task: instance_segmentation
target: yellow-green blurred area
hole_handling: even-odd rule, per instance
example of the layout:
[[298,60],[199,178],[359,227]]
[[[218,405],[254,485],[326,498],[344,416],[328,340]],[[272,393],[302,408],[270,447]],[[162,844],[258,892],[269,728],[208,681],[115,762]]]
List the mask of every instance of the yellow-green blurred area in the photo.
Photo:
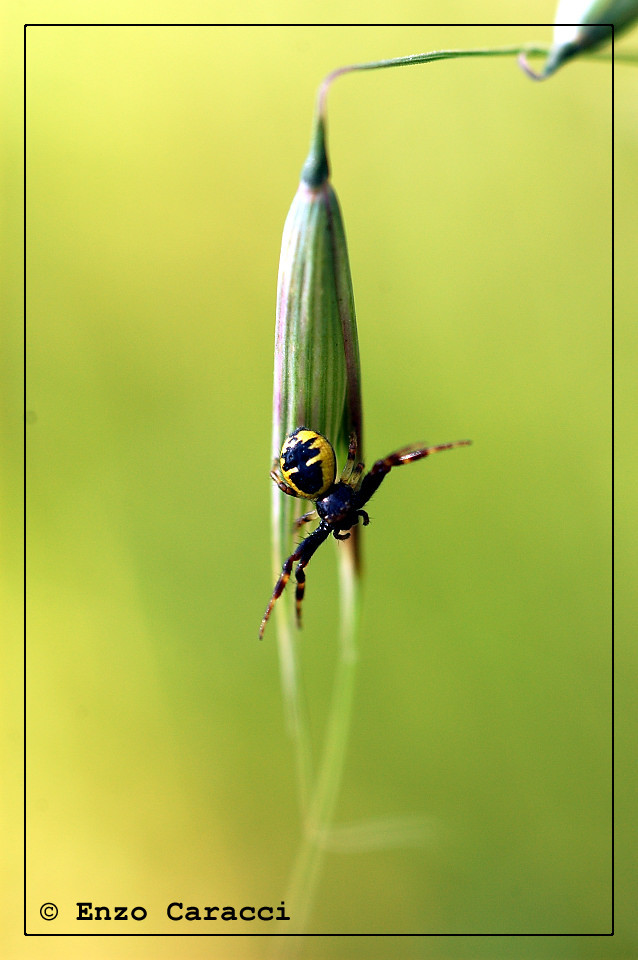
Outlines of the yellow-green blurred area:
[[[27,815],[27,926],[37,934],[281,932],[279,924],[170,921],[166,905],[278,905],[285,897],[301,831],[293,746],[286,733],[274,623],[258,643],[258,624],[273,587],[269,523],[272,362],[276,278],[282,227],[307,150],[316,85],[334,66],[437,49],[551,40],[550,27],[30,26],[27,31],[27,456],[28,470]],[[612,242],[611,65],[575,61],[544,84],[533,84],[509,58],[432,64],[344,77],[329,92],[329,151],[348,236],[362,355],[366,456],[369,462],[415,440],[437,443],[469,437],[474,444],[392,473],[370,505],[358,681],[352,729],[336,824],[396,819],[429,827],[388,848],[380,826],[369,849],[326,853],[308,931],[319,934],[411,934],[406,939],[309,938],[296,946],[308,958],[636,957],[638,946],[627,854],[618,850],[616,902],[623,928],[615,938],[587,936],[611,931],[611,522],[610,483]],[[338,597],[335,545],[327,544],[310,564],[300,653],[313,746],[320,755],[337,649]],[[638,219],[638,69],[616,66],[615,124],[618,307],[635,319],[634,256],[625,239]],[[200,937],[189,939],[14,939],[13,957],[263,957],[274,945],[261,939]],[[553,3],[402,4],[407,19],[552,21]],[[77,902],[147,908],[145,922],[76,921]],[[173,3],[114,19],[184,19]],[[273,3],[268,17],[294,20],[301,5]],[[47,924],[38,913],[44,902],[57,903],[60,916]],[[321,16],[353,16],[354,6],[330,4]],[[40,6],[36,20],[69,20],[63,9],[47,16]],[[215,19],[200,7],[193,19]]]

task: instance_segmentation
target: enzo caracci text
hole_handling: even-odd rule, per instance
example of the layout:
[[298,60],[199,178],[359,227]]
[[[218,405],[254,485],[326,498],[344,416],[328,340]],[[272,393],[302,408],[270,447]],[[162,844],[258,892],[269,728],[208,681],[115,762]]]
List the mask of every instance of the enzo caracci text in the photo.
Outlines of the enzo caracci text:
[[[287,915],[284,900],[278,907],[266,906],[255,907],[246,905],[238,908],[231,906],[205,906],[187,905],[179,901],[173,901],[167,905],[165,912],[169,919],[175,921],[184,920],[188,921],[209,920],[235,921],[240,920],[249,921],[256,920],[267,921],[292,919]],[[124,906],[96,906],[91,902],[77,902],[78,911],[76,919],[89,921],[130,920],[141,921],[147,919],[148,913],[145,907],[139,905],[131,908]]]

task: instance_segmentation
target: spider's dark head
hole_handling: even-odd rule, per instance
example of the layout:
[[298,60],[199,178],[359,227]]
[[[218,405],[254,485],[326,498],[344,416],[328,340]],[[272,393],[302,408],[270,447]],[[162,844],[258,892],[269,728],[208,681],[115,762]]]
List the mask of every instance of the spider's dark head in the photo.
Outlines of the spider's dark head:
[[336,482],[336,459],[333,447],[324,436],[306,427],[300,426],[285,439],[280,456],[280,467],[283,478],[299,497],[314,500],[324,496]]
[[340,481],[329,490],[327,494],[317,500],[316,507],[319,518],[340,529],[348,529],[357,523],[356,512],[353,516],[354,501],[356,494],[352,486],[345,482]]

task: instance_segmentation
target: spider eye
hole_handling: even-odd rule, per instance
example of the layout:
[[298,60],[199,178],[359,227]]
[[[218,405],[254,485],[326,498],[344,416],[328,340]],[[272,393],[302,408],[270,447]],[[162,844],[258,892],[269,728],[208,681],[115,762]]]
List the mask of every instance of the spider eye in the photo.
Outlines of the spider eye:
[[315,500],[325,494],[335,481],[336,475],[336,460],[333,447],[325,437],[314,431],[302,426],[287,437],[281,449],[280,462],[281,473],[286,483],[295,490],[299,497]]

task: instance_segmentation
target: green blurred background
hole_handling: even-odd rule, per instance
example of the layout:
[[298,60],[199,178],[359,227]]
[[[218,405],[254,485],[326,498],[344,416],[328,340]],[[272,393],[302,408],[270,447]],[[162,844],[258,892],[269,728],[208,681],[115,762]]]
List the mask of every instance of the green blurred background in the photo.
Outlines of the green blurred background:
[[[270,592],[269,459],[275,285],[282,226],[305,157],[316,85],[334,66],[433,49],[550,40],[549,27],[41,26],[27,32],[28,728],[28,929],[36,934],[103,932],[73,920],[75,901],[146,906],[150,917],[138,932],[208,933],[203,924],[170,924],[163,910],[172,899],[195,905],[281,902],[300,838],[293,750],[285,731],[274,633],[258,644],[257,627]],[[630,856],[619,849],[616,938],[586,937],[611,930],[610,643],[611,69],[599,63],[574,63],[543,85],[532,84],[509,59],[445,63],[346,77],[329,94],[330,153],[347,231],[360,333],[368,459],[419,438],[434,443],[470,436],[475,445],[394,474],[375,499],[365,537],[366,571],[360,666],[352,733],[336,822],[417,816],[430,825],[426,842],[383,850],[327,854],[310,927],[317,934],[576,934],[580,937],[308,939],[300,947],[307,957],[637,957]],[[336,654],[337,590],[334,549],[328,546],[311,563],[301,654],[314,745],[321,745]],[[638,69],[616,68],[616,225],[619,322],[635,316],[635,255]],[[22,940],[16,931],[10,956],[261,957],[273,943],[245,938]],[[553,2],[481,3],[480,20],[552,21]],[[477,19],[476,3],[400,3],[397,20]],[[220,16],[215,4],[154,4],[152,19],[208,22]],[[77,4],[31,5],[30,21],[86,20]],[[150,17],[139,5],[112,4],[103,20],[130,22]],[[304,4],[269,4],[269,20],[311,18]],[[321,16],[351,20],[357,5],[326,3]],[[47,925],[37,912],[45,900],[59,904],[60,916]],[[636,339],[622,328],[622,376]],[[18,79],[20,14],[13,8],[15,63]],[[636,504],[620,505],[623,527],[630,528]],[[387,17],[384,5],[371,3],[367,19]],[[621,798],[619,824],[634,808]]]

